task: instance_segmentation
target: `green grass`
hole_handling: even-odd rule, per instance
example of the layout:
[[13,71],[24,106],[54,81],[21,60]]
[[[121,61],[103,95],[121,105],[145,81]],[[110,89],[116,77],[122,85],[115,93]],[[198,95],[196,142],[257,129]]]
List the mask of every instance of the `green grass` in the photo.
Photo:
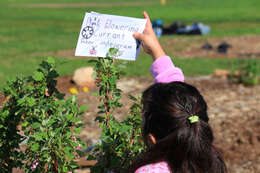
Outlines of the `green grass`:
[[[161,18],[166,26],[177,20],[189,24],[195,21],[200,21],[211,26],[212,30],[210,36],[224,37],[225,36],[237,36],[249,34],[260,34],[260,0],[254,0],[247,1],[243,0],[172,0],[168,0],[167,6],[163,6],[159,5],[159,0],[141,1],[142,5],[124,6],[116,4],[119,2],[127,2],[122,0],[46,0],[2,0],[0,3],[0,86],[1,89],[8,76],[15,76],[19,74],[28,74],[32,72],[44,57],[39,54],[52,55],[52,53],[47,53],[61,50],[74,49],[76,45],[79,32],[85,11],[96,11],[102,13],[136,17],[142,17],[142,11],[147,10],[152,19]],[[197,60],[177,58],[176,62],[183,68],[186,75],[203,75],[210,74],[215,68],[220,67],[228,68],[229,60],[195,59]],[[147,75],[149,71],[150,58],[143,54],[141,54],[137,62],[130,62],[126,71],[128,75]],[[76,68],[87,64],[86,59],[67,59],[64,57],[54,57],[60,62],[58,69],[61,75],[71,74]],[[98,6],[84,6],[60,8],[34,7],[30,7],[31,4],[46,3],[76,3],[79,2],[88,3],[95,2]],[[113,3],[113,6],[105,6],[98,3]],[[139,0],[132,0],[128,2],[139,2]],[[171,37],[165,37],[165,39],[174,39]],[[203,67],[208,67],[212,68],[207,70]],[[145,6],[145,2],[150,3]]]
[[[215,69],[226,69],[235,70],[239,69],[240,66],[245,64],[248,62],[243,59],[235,58],[223,59],[219,58],[221,59],[216,58],[212,59],[206,58],[193,58],[185,59],[178,57],[172,57],[173,63],[174,61],[175,66],[179,67],[182,69],[185,76],[202,76],[206,75],[213,74]],[[123,70],[126,72],[127,76],[150,76],[150,66],[152,62],[151,58],[147,55],[143,55],[135,62],[128,62],[126,67],[127,68]],[[260,64],[260,59],[257,59],[257,63]],[[230,68],[232,67],[233,69]]]

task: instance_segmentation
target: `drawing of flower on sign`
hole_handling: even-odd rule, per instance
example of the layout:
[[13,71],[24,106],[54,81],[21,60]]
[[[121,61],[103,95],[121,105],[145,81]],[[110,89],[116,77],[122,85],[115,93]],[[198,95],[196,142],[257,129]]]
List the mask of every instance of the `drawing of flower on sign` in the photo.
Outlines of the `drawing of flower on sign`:
[[87,19],[87,20],[86,24],[87,24],[83,29],[81,33],[83,38],[88,39],[93,36],[96,31],[98,31],[98,30],[100,27],[100,20],[98,16],[92,15],[93,16],[89,16]]
[[97,51],[96,53],[96,47],[98,46],[92,46],[92,48],[90,50],[90,54],[92,55],[96,55]]

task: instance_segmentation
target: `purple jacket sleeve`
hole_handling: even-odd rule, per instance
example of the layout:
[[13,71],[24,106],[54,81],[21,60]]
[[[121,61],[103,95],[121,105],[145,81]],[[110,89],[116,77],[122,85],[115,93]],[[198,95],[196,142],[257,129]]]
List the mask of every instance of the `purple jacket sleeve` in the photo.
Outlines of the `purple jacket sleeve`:
[[182,70],[179,68],[175,67],[170,57],[166,56],[163,56],[154,61],[152,65],[150,70],[152,75],[154,79],[154,83],[167,83],[171,82],[176,81],[184,82],[184,76]]

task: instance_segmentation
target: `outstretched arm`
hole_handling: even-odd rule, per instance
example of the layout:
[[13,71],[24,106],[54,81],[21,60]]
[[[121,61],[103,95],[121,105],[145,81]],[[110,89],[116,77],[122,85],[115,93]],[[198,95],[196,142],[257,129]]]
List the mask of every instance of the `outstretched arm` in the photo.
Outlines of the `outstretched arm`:
[[145,52],[151,55],[154,61],[152,65],[150,70],[154,79],[155,84],[156,83],[167,83],[171,82],[176,81],[184,82],[184,76],[181,69],[174,66],[174,65],[170,57],[166,56],[166,55],[159,42],[153,30],[151,22],[149,17],[147,13],[145,11],[143,14],[147,22],[143,33],[134,33],[134,37],[142,42],[142,45]]

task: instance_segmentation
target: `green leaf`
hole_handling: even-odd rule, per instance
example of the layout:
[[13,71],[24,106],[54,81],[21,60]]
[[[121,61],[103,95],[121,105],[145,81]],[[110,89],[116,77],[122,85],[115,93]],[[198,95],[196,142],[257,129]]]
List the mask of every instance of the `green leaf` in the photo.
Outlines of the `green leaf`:
[[96,160],[97,158],[96,157],[92,155],[88,155],[87,160]]
[[49,127],[54,123],[56,122],[55,119],[49,119],[48,121],[48,125]]
[[31,97],[27,97],[29,98],[26,98],[26,100],[28,104],[28,106],[30,106],[31,107],[35,105],[35,99]]
[[43,119],[45,120],[42,120],[42,125],[45,126],[48,124],[48,120],[47,119]]
[[98,116],[95,118],[95,121],[98,121],[100,123],[104,121],[104,117]]
[[55,59],[52,57],[48,57],[46,61],[48,63],[52,65],[53,67],[55,64]]
[[59,77],[59,75],[56,71],[52,71],[50,72],[48,77],[55,78]]
[[2,119],[6,118],[9,114],[9,110],[6,110],[2,112],[1,118],[4,118]]
[[73,119],[71,121],[75,123],[82,120],[82,118],[80,117],[73,117]]
[[24,121],[21,125],[23,126],[21,127],[28,127],[26,126],[30,123],[28,121]]
[[38,143],[34,143],[31,147],[32,152],[33,151],[37,151],[39,147],[39,144]]
[[71,96],[72,103],[75,103],[76,101],[76,96],[74,95]]
[[62,165],[64,166],[62,168],[63,172],[68,172],[68,169],[66,165]]
[[81,130],[81,128],[75,128],[74,131],[76,134],[80,134]]
[[65,152],[69,152],[71,149],[71,148],[67,146],[63,148],[64,153]]
[[105,105],[103,104],[101,104],[97,106],[99,107],[97,108],[101,109],[105,108]]
[[42,132],[40,133],[42,137],[43,138],[47,138],[48,136],[47,132]]
[[18,105],[23,106],[26,100],[26,99],[23,98],[18,100]]
[[66,137],[68,140],[71,136],[71,132],[70,131],[66,133]]
[[128,94],[129,98],[134,101],[137,101],[137,99],[133,96],[130,94]]
[[42,140],[42,136],[38,134],[36,136],[36,134],[31,137],[33,137],[38,141]]
[[71,160],[74,159],[74,155],[70,152],[65,152],[66,156]]
[[80,114],[85,113],[87,108],[89,107],[86,105],[82,105],[84,106],[81,106],[79,110]]
[[36,71],[35,73],[34,71],[33,78],[34,80],[38,82],[43,80],[44,76],[45,75],[41,72]]
[[66,117],[66,118],[69,122],[73,117],[73,114],[67,114]]
[[30,85],[28,87],[29,92],[30,91],[31,91],[35,89],[34,86]]
[[121,134],[125,133],[131,129],[132,128],[127,125],[123,125],[120,129],[120,134]]
[[76,168],[79,166],[75,164],[70,166],[72,167],[71,168],[75,169]]
[[40,124],[41,123],[35,122],[30,126],[35,129],[36,129],[40,127],[42,125]]
[[52,130],[51,132],[50,130],[50,134],[54,136],[57,134],[60,134],[62,131],[62,127],[57,128],[55,130],[55,135]]
[[56,93],[55,97],[60,100],[64,99],[65,95],[65,94],[60,93]]
[[76,147],[80,145],[77,143],[72,141],[70,144],[74,147]]
[[107,54],[108,57],[113,57],[118,55],[119,50],[116,48],[110,48],[108,52],[108,56]]

